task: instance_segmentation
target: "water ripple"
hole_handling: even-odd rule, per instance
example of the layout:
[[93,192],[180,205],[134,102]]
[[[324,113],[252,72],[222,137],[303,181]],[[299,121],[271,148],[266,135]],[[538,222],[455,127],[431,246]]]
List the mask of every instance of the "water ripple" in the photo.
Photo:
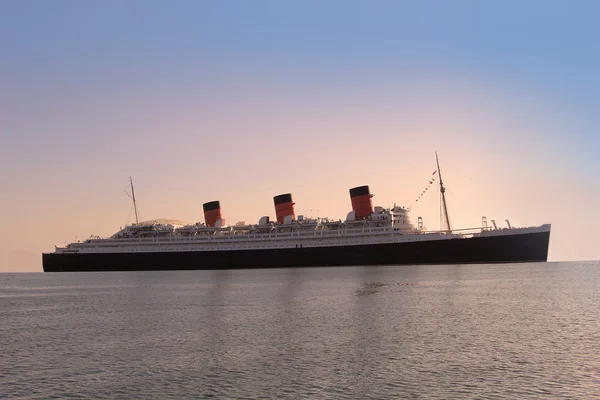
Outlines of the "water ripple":
[[218,399],[289,398],[341,399],[373,398],[453,399],[457,398],[488,399],[543,398],[568,399],[600,398],[600,289],[600,262],[547,264],[295,269],[240,271],[197,271],[88,274],[0,274],[0,337],[3,341],[0,362],[0,398],[17,399],[149,399],[214,398]]

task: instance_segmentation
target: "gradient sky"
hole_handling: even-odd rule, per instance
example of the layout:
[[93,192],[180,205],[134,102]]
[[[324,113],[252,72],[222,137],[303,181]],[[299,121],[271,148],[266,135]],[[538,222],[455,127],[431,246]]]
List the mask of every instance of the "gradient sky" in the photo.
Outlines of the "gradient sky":
[[479,226],[482,214],[501,223],[508,217],[515,226],[552,222],[550,260],[599,259],[600,191],[600,73],[600,3],[577,1],[151,1],[3,0],[0,5],[0,205],[3,228],[0,232],[0,271],[41,271],[41,251],[52,251],[54,246],[93,235],[110,235],[131,219],[129,198],[123,193],[133,175],[142,219],[169,218],[202,222],[202,202],[220,199],[227,222],[256,223],[261,215],[274,215],[272,196],[291,191],[299,213],[344,218],[350,207],[348,188],[369,183],[378,205],[412,205],[413,217],[423,215],[427,228],[439,228],[439,202],[435,190],[416,203],[435,166],[434,150],[440,154],[452,220],[459,227]]

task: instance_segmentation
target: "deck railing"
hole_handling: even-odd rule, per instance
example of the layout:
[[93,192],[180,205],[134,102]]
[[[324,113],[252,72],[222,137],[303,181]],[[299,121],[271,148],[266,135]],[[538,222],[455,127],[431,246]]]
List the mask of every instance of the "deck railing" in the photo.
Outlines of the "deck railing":
[[216,232],[211,234],[207,233],[199,233],[195,235],[189,235],[140,238],[121,238],[91,239],[85,243],[77,243],[74,245],[111,245],[141,243],[169,243],[173,242],[182,243],[189,242],[198,243],[207,242],[222,243],[236,241],[234,242],[276,240],[286,240],[298,238],[324,238],[322,239],[330,238],[343,237],[354,238],[362,236],[366,236],[395,235],[400,236],[427,235],[454,235],[463,237],[467,237],[482,231],[482,228],[471,228],[454,230],[449,234],[445,231],[399,231],[389,227],[367,227],[348,229],[281,232],[263,233]]

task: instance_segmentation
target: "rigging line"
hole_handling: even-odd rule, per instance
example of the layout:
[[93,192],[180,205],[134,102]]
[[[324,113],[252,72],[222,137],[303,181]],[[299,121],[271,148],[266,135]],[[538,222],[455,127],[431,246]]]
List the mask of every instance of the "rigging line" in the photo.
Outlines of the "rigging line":
[[210,190],[210,189],[191,188],[185,188],[169,186],[159,185],[155,185],[137,184],[138,187],[147,188],[147,187],[173,190],[188,191],[195,191],[206,192]]
[[467,179],[471,181],[477,185],[481,186],[483,185],[473,179],[456,168],[454,167],[450,164],[447,165],[456,172],[458,173]]
[[[202,189],[197,187],[193,188],[187,188],[168,186],[163,185],[141,184],[138,183],[136,186],[144,188],[158,188],[162,189],[175,190],[195,192],[210,192],[214,191],[214,188],[206,189]],[[323,181],[321,182],[317,182],[305,184],[298,184],[291,186],[287,186],[288,189],[317,186],[328,185],[335,181]],[[235,193],[244,192],[254,191],[256,189],[253,187],[249,187],[247,188],[242,188],[230,190],[230,191]],[[281,188],[280,186],[276,187],[274,186],[272,187],[265,188],[265,190],[277,190]]]
[[[206,192],[211,191],[215,189],[201,189],[197,187],[192,188],[176,187],[165,185],[159,185],[139,183],[141,181],[137,180],[136,187],[150,187],[167,189],[187,191]],[[339,181],[334,179],[331,179],[326,181],[314,182],[303,184],[297,184],[289,186],[285,186],[291,189],[296,188],[308,187],[324,185],[329,185]],[[246,192],[250,191],[255,190],[255,187],[250,187],[246,188],[242,188],[230,190],[233,192]],[[361,178],[364,177],[368,177],[378,175],[381,173],[377,171],[372,172],[363,174]],[[278,190],[281,186],[273,186],[265,188],[265,190]]]
[[133,204],[130,205],[130,206],[128,215],[124,226],[130,225],[129,224],[129,223],[133,209]]
[[442,213],[443,215],[442,208],[442,200],[441,191],[439,194],[439,200],[440,198],[439,205],[439,223],[440,231],[443,230],[443,222]]

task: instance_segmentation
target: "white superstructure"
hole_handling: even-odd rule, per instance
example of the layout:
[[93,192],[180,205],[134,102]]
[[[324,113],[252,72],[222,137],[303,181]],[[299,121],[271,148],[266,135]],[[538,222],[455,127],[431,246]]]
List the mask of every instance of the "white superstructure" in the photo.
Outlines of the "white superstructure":
[[270,221],[268,217],[261,218],[259,224],[251,225],[238,224],[231,226],[211,227],[201,223],[183,225],[180,221],[156,220],[138,223],[127,226],[108,238],[91,238],[82,242],[72,243],[62,247],[56,247],[56,253],[111,253],[201,251],[224,251],[289,248],[322,247],[368,245],[404,242],[462,239],[479,236],[502,235],[549,231],[550,225],[525,228],[498,229],[485,227],[459,230],[450,232],[444,231],[426,231],[415,226],[411,223],[408,209],[397,206],[389,208],[375,207],[374,212],[367,219],[353,220],[351,214],[346,221],[333,221],[326,218],[306,218],[300,215],[297,220],[281,223]]

